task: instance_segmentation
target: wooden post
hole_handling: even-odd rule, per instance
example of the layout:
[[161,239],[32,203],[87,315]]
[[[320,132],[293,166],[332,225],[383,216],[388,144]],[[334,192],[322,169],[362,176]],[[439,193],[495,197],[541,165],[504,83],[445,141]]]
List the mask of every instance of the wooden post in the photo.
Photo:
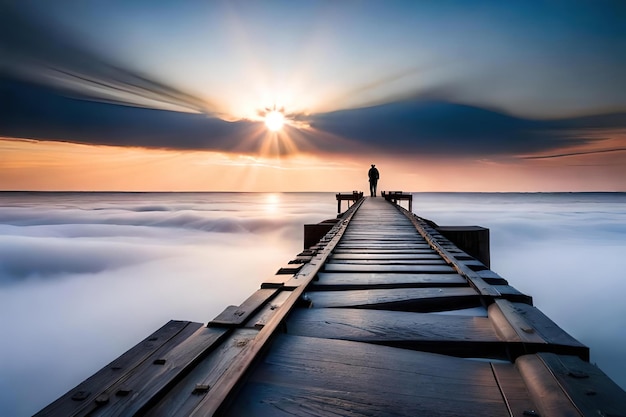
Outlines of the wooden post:
[[440,233],[469,255],[473,256],[489,268],[490,266],[490,246],[489,229],[478,226],[438,226],[437,229]]

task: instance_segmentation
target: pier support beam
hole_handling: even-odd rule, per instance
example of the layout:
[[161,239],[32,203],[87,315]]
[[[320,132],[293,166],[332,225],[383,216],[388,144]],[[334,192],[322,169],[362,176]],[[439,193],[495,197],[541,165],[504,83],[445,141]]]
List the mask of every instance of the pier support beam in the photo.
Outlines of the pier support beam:
[[490,246],[489,229],[479,226],[437,226],[437,230],[448,239],[461,249],[481,262],[488,268],[490,268]]

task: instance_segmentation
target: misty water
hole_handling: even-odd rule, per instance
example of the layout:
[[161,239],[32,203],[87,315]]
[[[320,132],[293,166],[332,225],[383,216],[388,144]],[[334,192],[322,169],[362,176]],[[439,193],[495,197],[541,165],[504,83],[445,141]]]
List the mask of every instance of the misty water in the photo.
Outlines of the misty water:
[[[240,303],[281,266],[302,250],[303,226],[336,216],[336,202],[333,193],[0,193],[0,334],[0,416],[28,416],[60,396],[171,319],[207,322],[229,305]],[[626,250],[626,193],[495,193],[419,193],[414,195],[414,212],[441,225],[481,225],[491,230],[491,267],[519,290],[533,296],[535,305],[570,334],[591,348],[591,360],[620,385],[626,388],[626,360],[622,354],[626,341],[626,304],[622,300],[626,291],[626,277],[622,265]]]

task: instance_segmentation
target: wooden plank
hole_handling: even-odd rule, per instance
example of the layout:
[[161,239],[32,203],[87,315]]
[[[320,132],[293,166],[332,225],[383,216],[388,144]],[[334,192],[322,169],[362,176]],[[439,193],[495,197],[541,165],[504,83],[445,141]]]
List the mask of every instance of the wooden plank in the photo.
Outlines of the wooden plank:
[[278,293],[271,301],[267,303],[253,316],[247,321],[246,327],[252,327],[250,328],[260,329],[266,325],[276,313],[280,307],[284,304],[290,295],[292,291],[284,290]]
[[429,252],[431,253],[413,254],[408,254],[388,253],[384,254],[363,252],[363,253],[335,253],[329,258],[332,260],[398,260],[412,260],[435,259],[442,259],[441,256],[434,251]]
[[597,367],[575,356],[558,355],[550,353],[541,353],[536,355],[556,378],[559,384],[577,408],[584,415],[617,416],[626,416],[626,393]]
[[495,289],[500,293],[503,298],[511,302],[519,303],[523,303],[531,305],[533,304],[532,297],[522,293],[513,287],[509,285],[494,285],[492,284]]
[[513,364],[501,363],[491,363],[492,369],[502,395],[511,417],[527,417],[532,415],[532,410],[536,410],[537,406],[532,400],[524,382],[521,376]]
[[579,356],[585,360],[589,360],[589,349],[584,345],[572,337],[536,308],[523,303],[512,303],[506,300],[497,300],[489,308],[489,315],[497,327],[503,323],[497,317],[501,315],[515,332],[522,342],[532,344],[541,344],[541,347],[528,347],[529,352],[538,351],[534,349],[565,354],[574,354]]
[[291,276],[287,275],[274,275],[274,276],[267,278],[263,281],[261,285],[261,289],[267,289],[278,288],[283,287],[286,282],[291,279]]
[[142,363],[162,349],[166,349],[180,340],[186,338],[202,326],[202,324],[185,321],[172,321],[165,325],[93,375],[36,414],[36,416],[70,416],[81,415],[86,410],[92,410],[95,406],[94,401],[104,392],[110,391]]
[[177,383],[196,365],[214,349],[228,333],[228,329],[202,327],[191,336],[168,351],[163,353],[151,363],[143,363],[124,383],[125,395],[116,395],[112,392],[107,393],[108,399],[105,404],[100,405],[97,415],[102,417],[126,415],[130,416],[142,413],[161,398],[161,395]]
[[287,265],[280,268],[278,270],[275,275],[293,275],[297,273],[303,266],[305,264],[287,264]]
[[536,411],[539,416],[564,416],[573,417],[578,416],[583,417],[583,414],[578,410],[550,371],[537,355],[525,355],[518,358],[515,362],[517,368],[523,379],[533,401],[537,406]]
[[336,264],[359,265],[448,265],[440,256],[436,258],[426,259],[377,259],[373,260],[359,259],[330,259],[327,264]]
[[422,352],[354,342],[281,335],[274,343],[271,351],[250,377],[237,398],[225,412],[226,416],[401,416],[464,416],[468,415],[507,416],[507,410],[489,364]]
[[400,227],[383,227],[373,228],[370,226],[365,225],[359,228],[358,224],[351,224],[351,228],[344,233],[344,238],[355,237],[372,237],[393,238],[402,237],[419,238],[424,239],[417,232],[415,228],[411,228],[412,225]]
[[144,416],[166,416],[170,417],[181,416],[188,416],[198,405],[210,391],[214,390],[220,378],[227,370],[237,366],[239,358],[246,346],[252,342],[259,333],[253,329],[236,329],[208,356],[200,362],[182,379],[157,403],[146,412]]
[[420,237],[407,235],[405,236],[393,236],[389,234],[384,235],[370,235],[366,236],[344,235],[343,239],[343,243],[362,244],[425,244],[426,243],[424,239]]
[[371,248],[355,249],[346,249],[338,247],[333,252],[333,254],[364,254],[366,253],[374,255],[375,254],[382,254],[380,255],[389,254],[425,254],[436,253],[431,247],[417,248],[395,249],[375,249]]
[[385,247],[389,246],[410,247],[415,245],[420,248],[426,247],[427,243],[423,238],[419,237],[389,238],[378,237],[362,238],[354,238],[344,237],[341,242],[341,246],[350,246],[361,247],[374,246],[372,247],[381,246]]
[[329,263],[324,265],[324,272],[393,272],[416,273],[453,273],[456,271],[453,268],[447,265],[362,265],[340,264]]
[[535,307],[520,303],[512,303],[505,300],[497,300],[496,303],[502,308],[513,309],[518,316],[522,316],[527,323],[548,343],[555,345],[578,347],[582,351],[587,351],[581,359],[589,360],[588,348],[566,332],[539,310]]
[[488,318],[472,316],[446,315],[363,309],[350,309],[315,308],[294,310],[287,323],[287,332],[293,335],[364,342],[456,356],[469,357],[507,358],[507,346],[496,334]]
[[468,286],[467,281],[461,276],[457,274],[420,274],[386,273],[330,273],[320,272],[317,276],[318,280],[311,283],[311,290],[335,290],[358,289],[390,288],[411,287],[436,287],[459,286]]
[[477,292],[473,289],[468,287],[453,288],[410,288],[370,290],[338,291],[311,291],[306,292],[314,307],[341,307],[364,308],[422,312],[449,310],[472,307],[480,305],[480,299]]
[[269,288],[265,289],[260,289],[255,292],[238,307],[234,306],[229,306],[215,318],[208,323],[208,327],[237,327],[243,324],[249,317],[255,313],[277,294],[279,290],[275,288]]

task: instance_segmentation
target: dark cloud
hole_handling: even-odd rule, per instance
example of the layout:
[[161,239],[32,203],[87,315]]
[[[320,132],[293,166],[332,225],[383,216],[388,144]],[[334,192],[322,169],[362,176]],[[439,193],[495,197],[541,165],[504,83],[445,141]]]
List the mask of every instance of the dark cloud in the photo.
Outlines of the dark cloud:
[[0,135],[23,138],[63,141],[78,143],[124,146],[135,146],[151,148],[186,149],[216,149],[228,151],[238,146],[237,137],[254,129],[255,124],[247,121],[229,122],[203,114],[177,112],[127,106],[73,98],[65,95],[60,91],[50,87],[6,77],[0,80]]
[[18,77],[36,81],[52,83],[69,91],[76,96],[104,101],[117,101],[129,104],[159,106],[168,105],[198,112],[208,112],[210,105],[205,100],[166,84],[138,71],[125,67],[82,45],[79,37],[37,16],[18,4],[0,0],[0,76]]
[[[307,122],[313,129],[302,132],[319,151],[349,154],[378,151],[390,154],[416,154],[436,156],[486,156],[527,155],[586,143],[592,139],[585,136],[585,129],[619,128],[626,127],[626,113],[601,115],[557,120],[530,120],[479,107],[454,103],[430,97],[426,99],[418,98],[368,107],[306,116],[298,115],[297,120]],[[68,97],[54,88],[6,77],[0,80],[0,136],[28,138],[90,144],[186,150],[208,150],[251,153],[258,151],[259,144],[244,138],[253,138],[259,134],[259,123],[245,120],[230,122],[206,115],[135,107]],[[315,135],[334,135],[348,140],[342,141],[315,141]]]
[[570,152],[557,154],[536,156],[524,157],[524,159],[546,159],[559,158],[573,156],[590,155],[606,153],[622,152],[626,152],[626,147],[622,148],[617,148],[605,149],[594,151],[590,151]]
[[312,116],[310,124],[317,129],[383,149],[387,152],[399,154],[410,153],[443,156],[469,156],[520,155],[552,150],[586,143],[589,139],[574,129],[626,127],[626,114],[617,114],[548,121],[519,118],[495,111],[473,106],[429,99],[418,98],[398,102],[357,109],[345,110]]

